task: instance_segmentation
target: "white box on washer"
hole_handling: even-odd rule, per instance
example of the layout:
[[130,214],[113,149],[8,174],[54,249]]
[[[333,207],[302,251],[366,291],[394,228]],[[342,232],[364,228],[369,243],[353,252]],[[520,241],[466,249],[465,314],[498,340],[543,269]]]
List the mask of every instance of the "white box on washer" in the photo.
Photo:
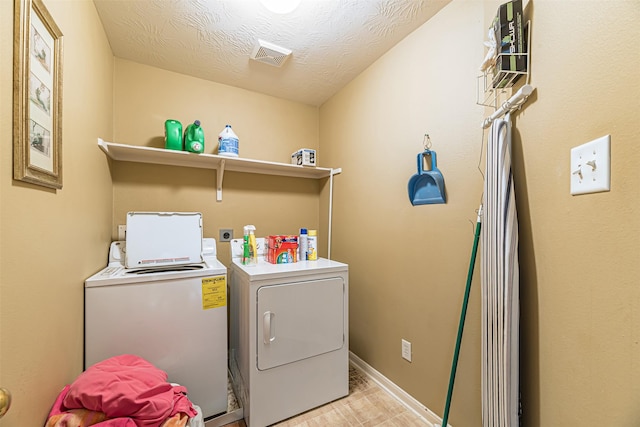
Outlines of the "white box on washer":
[[126,268],[149,267],[198,263],[203,262],[202,249],[202,214],[195,212],[128,212],[126,222],[126,245],[125,264]]

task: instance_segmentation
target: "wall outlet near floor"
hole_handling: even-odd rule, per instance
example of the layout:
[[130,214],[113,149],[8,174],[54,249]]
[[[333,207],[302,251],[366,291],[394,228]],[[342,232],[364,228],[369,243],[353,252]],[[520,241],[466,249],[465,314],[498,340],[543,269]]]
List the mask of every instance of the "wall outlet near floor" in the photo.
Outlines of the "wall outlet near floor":
[[126,236],[126,225],[118,225],[118,238],[117,240],[121,241],[125,240]]
[[219,241],[222,242],[228,242],[233,239],[233,229],[220,229],[219,233]]
[[411,344],[408,340],[402,339],[402,358],[406,359],[407,361],[411,362],[411,358],[412,354],[411,349]]

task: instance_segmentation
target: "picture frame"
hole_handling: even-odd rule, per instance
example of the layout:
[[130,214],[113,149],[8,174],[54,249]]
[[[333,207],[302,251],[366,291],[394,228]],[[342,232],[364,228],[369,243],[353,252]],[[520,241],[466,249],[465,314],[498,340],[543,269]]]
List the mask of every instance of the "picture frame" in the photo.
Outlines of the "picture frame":
[[13,145],[14,179],[54,189],[62,189],[62,75],[63,35],[41,0],[14,0],[13,129]]

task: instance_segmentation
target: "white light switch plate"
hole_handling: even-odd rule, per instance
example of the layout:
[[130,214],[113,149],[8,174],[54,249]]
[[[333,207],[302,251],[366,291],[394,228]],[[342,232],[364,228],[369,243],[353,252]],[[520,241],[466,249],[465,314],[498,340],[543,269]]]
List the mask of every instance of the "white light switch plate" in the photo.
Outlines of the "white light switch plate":
[[590,193],[608,191],[610,190],[610,135],[607,135],[571,149],[571,195]]

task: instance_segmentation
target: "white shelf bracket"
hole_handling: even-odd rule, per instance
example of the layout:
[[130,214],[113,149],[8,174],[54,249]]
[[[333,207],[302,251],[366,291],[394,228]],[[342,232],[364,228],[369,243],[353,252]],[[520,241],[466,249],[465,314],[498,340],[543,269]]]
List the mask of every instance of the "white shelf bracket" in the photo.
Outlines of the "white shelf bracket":
[[222,187],[224,174],[225,160],[221,160],[220,163],[219,167],[217,169],[217,181],[216,200],[218,201],[222,201]]

